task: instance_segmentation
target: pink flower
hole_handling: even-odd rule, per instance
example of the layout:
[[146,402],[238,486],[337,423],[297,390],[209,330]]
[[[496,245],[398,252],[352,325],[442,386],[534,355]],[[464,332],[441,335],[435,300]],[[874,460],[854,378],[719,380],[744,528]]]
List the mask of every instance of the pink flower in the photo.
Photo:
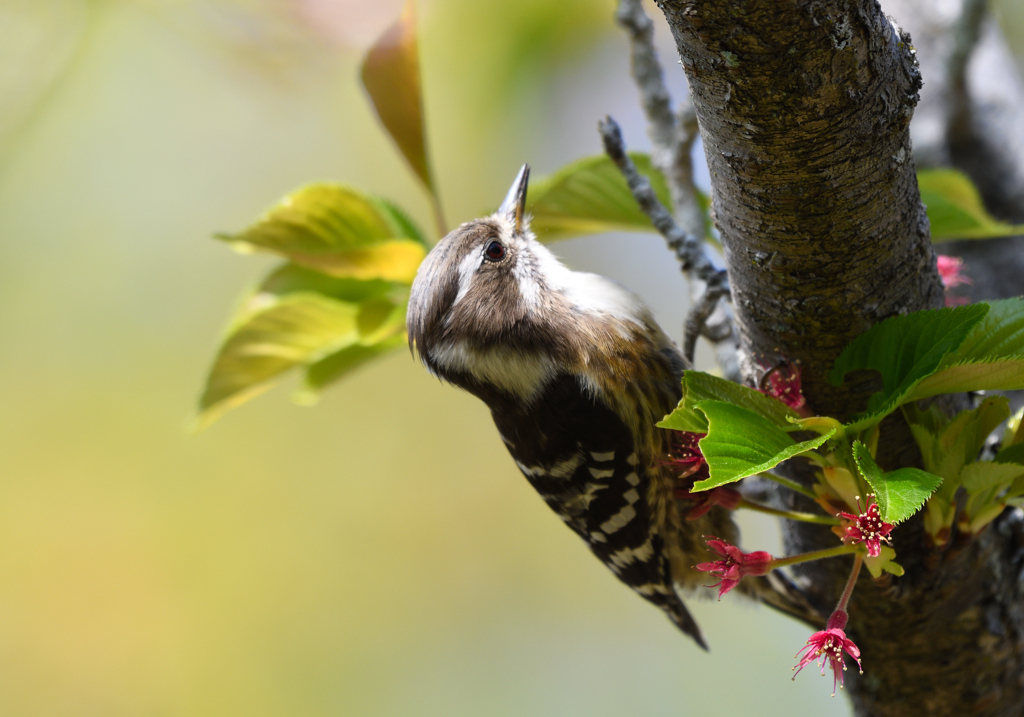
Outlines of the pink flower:
[[698,446],[698,442],[705,437],[706,433],[671,431],[668,458],[665,464],[678,471],[680,478],[692,477],[690,483],[691,487],[695,481],[709,478],[709,470],[707,463]]
[[802,385],[801,370],[798,364],[783,362],[771,368],[762,376],[757,390],[775,398],[788,406],[802,416],[806,417],[812,414],[806,407],[806,401],[802,393]]
[[963,261],[961,258],[944,255],[937,255],[937,268],[944,287],[948,289],[963,285],[969,285],[973,283],[969,277],[962,273]]
[[[858,516],[847,512],[840,512],[837,516],[851,522],[842,526],[843,534],[841,538],[844,543],[851,544],[862,542],[867,546],[868,556],[874,558],[880,556],[881,542],[892,543],[889,536],[895,525],[883,521],[880,516],[880,510],[878,504],[874,502],[874,494],[867,496],[866,507]],[[860,499],[858,495],[857,501],[860,510]]]
[[825,661],[827,660],[834,675],[834,680],[832,696],[835,696],[836,684],[843,688],[843,673],[846,669],[843,653],[850,655],[858,664],[859,672],[863,674],[860,658],[860,651],[853,641],[846,637],[844,630],[848,620],[846,611],[838,608],[830,617],[825,630],[814,633],[796,656],[801,660],[794,668],[793,680],[807,664],[817,660],[823,677],[825,673]]
[[721,556],[720,560],[698,564],[695,569],[706,572],[720,579],[719,583],[705,587],[719,587],[719,599],[738,584],[742,578],[748,575],[765,575],[771,570],[772,556],[764,551],[758,551],[751,553],[743,553],[739,548],[717,538],[704,536],[708,547]]
[[946,307],[962,305],[969,303],[969,299],[965,297],[949,296],[949,290],[960,285],[969,285],[973,283],[969,277],[962,273],[963,260],[957,257],[937,255],[937,267],[943,284],[947,292],[945,303]]

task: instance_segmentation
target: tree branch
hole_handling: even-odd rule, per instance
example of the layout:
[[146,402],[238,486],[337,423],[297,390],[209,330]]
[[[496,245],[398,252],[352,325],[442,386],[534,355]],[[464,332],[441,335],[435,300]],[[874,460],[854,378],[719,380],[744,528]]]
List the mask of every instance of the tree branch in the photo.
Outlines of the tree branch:
[[[875,387],[869,377],[834,388],[825,376],[844,345],[871,325],[889,316],[943,305],[943,292],[917,187],[908,127],[921,83],[910,38],[896,28],[873,0],[802,0],[781,4],[774,0],[660,0],[689,81],[712,179],[715,216],[725,254],[745,374],[753,379],[763,358],[781,356],[801,362],[806,400],[820,413],[843,418],[863,409]],[[862,577],[850,605],[849,631],[863,649],[865,676],[849,680],[848,690],[860,715],[949,715],[969,713],[1018,714],[1024,709],[1024,690],[1019,679],[1023,634],[1016,569],[1005,571],[1006,559],[1019,557],[1013,539],[1020,530],[1006,522],[938,557],[927,548],[919,521],[910,520],[892,535],[906,577],[877,584]],[[897,419],[882,428],[878,459],[887,470],[914,463],[920,455],[904,423]],[[847,576],[825,562],[798,569],[804,587],[820,606],[836,600]],[[787,553],[799,553],[834,544],[834,536],[814,526],[786,526]],[[797,500],[788,507],[804,509]]]

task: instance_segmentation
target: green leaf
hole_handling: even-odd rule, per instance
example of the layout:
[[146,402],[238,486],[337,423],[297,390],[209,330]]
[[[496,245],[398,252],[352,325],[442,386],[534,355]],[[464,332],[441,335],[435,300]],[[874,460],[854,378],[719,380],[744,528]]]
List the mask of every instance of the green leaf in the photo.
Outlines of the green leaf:
[[911,391],[917,384],[935,372],[946,355],[957,349],[990,309],[984,304],[920,312],[891,318],[877,324],[859,336],[843,350],[827,377],[833,385],[839,385],[848,372],[857,369],[872,369],[880,372],[884,389],[870,398],[867,413],[846,428],[848,432],[860,431],[877,423],[901,404],[906,402]]
[[[352,188],[333,184],[312,184],[291,193],[246,230],[234,235],[217,235],[221,239],[244,251],[261,250],[273,252],[303,266],[338,278],[379,279],[411,283],[426,251],[420,234],[406,217],[388,204],[371,198]],[[415,236],[401,236],[407,232]]]
[[392,231],[392,236],[412,239],[429,248],[427,241],[421,230],[405,211],[391,201],[381,197],[369,197],[383,217],[388,221]]
[[409,290],[402,285],[378,279],[366,280],[333,277],[290,263],[285,263],[270,273],[259,286],[251,300],[258,307],[266,306],[268,301],[274,298],[298,292],[310,292],[319,293],[341,301],[360,303],[367,300],[391,294],[398,296],[407,296]]
[[943,481],[941,477],[916,468],[901,468],[891,472],[884,473],[874,460],[866,446],[858,440],[853,443],[854,458],[862,474],[874,492],[883,520],[890,523],[899,523],[916,513]]
[[[1015,494],[1013,490],[1016,480],[1024,478],[1024,465],[1012,463],[1003,463],[980,461],[966,465],[963,469],[961,476],[962,483],[968,494],[964,509],[971,532],[975,532],[1000,514],[1006,504],[1006,500],[1013,498]],[[1008,489],[1009,493],[1003,499],[998,496]]]
[[918,182],[922,201],[926,207],[931,227],[931,236],[933,243],[955,239],[990,238],[1024,233],[1024,225],[1013,226],[997,220],[989,215],[984,206],[979,193],[969,178],[961,172],[951,169],[935,169],[918,172]]
[[684,372],[682,382],[683,396],[675,410],[656,425],[667,429],[703,433],[708,431],[706,415],[695,407],[697,403],[707,400],[717,400],[740,406],[770,420],[774,424],[785,428],[791,426],[789,419],[797,419],[798,415],[785,404],[754,389],[702,372],[690,370]]
[[1013,298],[986,302],[990,309],[959,348],[943,363],[953,364],[965,361],[977,361],[1018,356],[1024,355],[1024,298]]
[[[273,271],[242,304],[227,328],[219,354],[211,370],[206,391],[202,399],[197,427],[208,425],[226,410],[236,406],[267,389],[286,372],[295,367],[307,366],[306,390],[299,397],[308,403],[312,394],[373,357],[382,356],[404,342],[404,328],[408,288],[391,282],[333,278],[294,264],[284,264]],[[353,363],[346,367],[342,358]]]
[[415,11],[415,0],[407,0],[400,16],[381,36],[368,51],[361,66],[361,79],[379,119],[420,181],[434,195],[435,189],[426,148],[421,81]]
[[1009,416],[1009,406],[1006,397],[991,396],[984,399],[976,409],[960,412],[952,420],[946,419],[934,406],[922,412],[912,404],[906,404],[903,408],[912,432],[921,450],[923,463],[926,470],[943,478],[943,482],[936,494],[946,503],[951,503],[960,482],[961,471],[965,465],[974,461],[990,433]]
[[405,334],[397,334],[371,345],[358,344],[344,348],[312,364],[307,367],[303,386],[295,397],[296,402],[308,405],[318,400],[324,388],[346,376],[367,363],[390,353],[406,344]]
[[961,473],[961,482],[969,495],[977,494],[982,492],[1009,486],[1014,480],[1024,474],[1024,465],[1010,462],[999,462],[977,461],[964,466]]
[[357,325],[359,333],[359,343],[365,346],[375,345],[405,330],[405,321],[407,306],[406,302],[397,302],[391,297],[381,297],[367,300],[360,304]]
[[953,393],[974,390],[1018,390],[1024,388],[1024,299],[1015,298],[989,302],[990,310],[957,349],[944,358],[938,371],[922,381],[907,395],[907,402],[945,393]]
[[[599,155],[578,160],[562,168],[552,175],[537,181],[530,187],[528,208],[532,214],[531,225],[541,241],[548,242],[577,235],[616,231],[655,231],[650,221],[640,209],[619,170],[607,156]],[[639,172],[649,178],[658,197],[667,206],[671,206],[670,194],[663,175],[653,166],[649,157],[643,154],[630,153]]]
[[821,446],[833,435],[835,431],[798,443],[779,427],[767,419],[747,409],[720,401],[708,400],[697,403],[696,408],[705,414],[708,424],[708,435],[699,442],[699,447],[709,465],[710,478],[695,483],[693,490],[698,491],[714,488],[771,469],[783,461]]
[[206,426],[227,410],[266,390],[281,374],[298,365],[316,360],[359,340],[358,319],[360,305],[339,301],[313,292],[300,292],[279,297],[266,308],[250,312],[243,321],[235,325],[223,344],[211,369],[205,391],[201,399],[197,428]]
[[1007,447],[1020,443],[1024,443],[1024,407],[1015,412],[1006,423],[1002,440],[1002,446]]
[[967,363],[946,368],[923,380],[906,396],[905,401],[913,401],[937,395],[970,391],[991,390],[1017,390],[1024,389],[1024,357],[990,362]]
[[994,458],[994,462],[999,463],[1012,463],[1024,465],[1024,443],[1017,443],[1002,449]]

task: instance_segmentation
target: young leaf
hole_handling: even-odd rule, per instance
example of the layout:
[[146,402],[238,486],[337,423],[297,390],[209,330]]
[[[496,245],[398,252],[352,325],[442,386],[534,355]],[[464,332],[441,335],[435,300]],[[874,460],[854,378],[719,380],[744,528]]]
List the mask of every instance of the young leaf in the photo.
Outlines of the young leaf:
[[989,302],[990,310],[957,349],[944,358],[938,371],[920,382],[909,394],[906,400],[915,400],[941,394],[975,390],[1016,390],[1024,388],[1024,299],[1016,298]]
[[427,241],[420,228],[403,209],[391,201],[382,197],[371,197],[369,199],[374,203],[378,210],[390,224],[392,231],[392,236],[413,239],[429,249]]
[[798,418],[797,414],[782,402],[746,386],[702,372],[690,370],[684,372],[682,381],[683,396],[677,407],[657,425],[662,428],[701,433],[707,432],[708,426],[704,413],[696,409],[696,403],[707,400],[717,400],[740,406],[768,419],[773,423],[784,428],[791,427],[790,419]]
[[827,377],[833,385],[839,385],[847,373],[856,369],[873,369],[881,373],[884,389],[870,398],[867,413],[846,428],[848,432],[860,431],[875,424],[904,402],[914,386],[935,372],[945,356],[958,348],[972,330],[990,309],[986,303],[968,306],[921,312],[891,318],[877,324],[859,336],[843,350]]
[[1011,462],[999,462],[977,461],[965,465],[961,473],[961,481],[968,494],[972,495],[1008,486],[1017,478],[1024,475],[1024,465]]
[[941,477],[917,468],[905,467],[884,474],[880,485],[871,484],[880,505],[883,518],[886,522],[897,523],[901,522],[917,512],[928,498],[942,482]]
[[307,365],[307,391],[301,398],[339,378],[350,369],[333,357],[352,349],[348,356],[358,355],[361,363],[391,351],[404,341],[404,322],[408,293],[407,287],[380,280],[365,281],[335,278],[292,264],[284,264],[273,271],[242,304],[226,330],[221,350],[211,370],[197,425],[207,425],[227,409],[238,405],[266,389],[283,373],[296,366]]
[[389,295],[394,295],[404,300],[408,294],[408,289],[395,283],[377,279],[371,280],[362,280],[347,278],[335,278],[307,268],[286,262],[270,273],[259,285],[250,302],[258,308],[264,307],[274,298],[298,292],[313,292],[346,302],[361,303],[368,300]]
[[[528,207],[532,215],[531,226],[541,241],[553,241],[571,236],[620,230],[627,231],[655,231],[649,219],[639,208],[619,170],[607,156],[601,155],[577,160],[531,186],[528,199]],[[664,204],[670,205],[669,191],[663,175],[654,167],[647,155],[630,153],[639,171],[650,179],[653,189]]]
[[1012,463],[1024,465],[1024,443],[1016,443],[1000,450],[998,454],[994,457],[994,462],[999,463]]
[[1003,447],[1007,447],[1021,443],[1024,443],[1024,408],[1021,408],[1011,416],[1011,417],[1006,423],[1002,440]]
[[207,425],[225,411],[266,390],[281,374],[300,364],[313,361],[358,340],[358,305],[333,299],[316,293],[300,292],[280,297],[264,309],[250,312],[242,322],[235,325],[222,346],[210,372],[206,388],[200,402],[200,415],[197,421],[199,427]]
[[310,404],[318,400],[324,388],[371,361],[383,356],[406,344],[405,333],[399,333],[371,345],[358,344],[344,348],[312,364],[307,367],[303,386],[295,397],[297,403]]
[[1024,356],[987,362],[965,363],[944,368],[922,381],[910,391],[904,400],[913,401],[941,394],[986,390],[1017,390],[1024,389]]
[[[298,264],[335,277],[366,279],[376,278],[407,283],[411,282],[426,252],[418,231],[407,218],[385,203],[373,199],[350,187],[328,184],[314,184],[301,188],[286,197],[251,226],[238,234],[217,236],[238,248],[249,250],[259,249],[279,254]],[[404,233],[415,234],[410,239]]]
[[864,559],[865,566],[869,571],[873,578],[880,578],[883,571],[888,572],[896,576],[902,576],[905,572],[903,568],[897,563],[893,559],[896,555],[895,551],[890,546],[882,545],[880,548],[880,553],[878,557],[874,558],[867,556]]
[[[961,476],[961,481],[968,495],[964,510],[969,532],[975,532],[1000,514],[1005,506],[1005,500],[1011,496],[1013,485],[1017,479],[1024,477],[1024,464],[978,461],[964,466]],[[1009,488],[1011,493],[1005,499],[998,496]]]
[[984,207],[980,195],[968,177],[959,171],[951,169],[935,169],[918,172],[918,182],[922,201],[926,207],[931,227],[931,236],[933,243],[954,239],[987,238],[1006,236],[1024,233],[1024,226],[1014,226],[1001,222],[990,216]]
[[415,0],[407,0],[400,16],[381,36],[367,52],[361,67],[361,79],[379,119],[420,181],[434,195],[435,190],[426,147],[415,11]]
[[989,396],[976,409],[960,412],[952,420],[946,419],[934,406],[922,412],[912,404],[904,404],[903,409],[913,434],[921,450],[924,469],[945,479],[934,495],[947,504],[951,503],[960,484],[961,471],[965,465],[974,461],[989,435],[1010,414],[1007,398],[999,396]]
[[714,488],[771,469],[783,461],[821,446],[834,434],[835,430],[809,440],[797,443],[784,431],[766,418],[744,408],[720,401],[706,400],[697,404],[696,408],[705,414],[709,428],[708,435],[699,442],[699,447],[709,465],[710,478],[695,483],[693,490],[698,491]]
[[916,468],[902,468],[891,472],[883,473],[864,444],[856,440],[853,445],[854,459],[862,474],[874,492],[884,521],[891,523],[899,523],[916,513],[943,481],[941,477]]
[[948,357],[944,364],[948,365],[969,361],[983,361],[1024,355],[1024,298],[1013,298],[986,302],[990,308],[983,318],[956,351]]

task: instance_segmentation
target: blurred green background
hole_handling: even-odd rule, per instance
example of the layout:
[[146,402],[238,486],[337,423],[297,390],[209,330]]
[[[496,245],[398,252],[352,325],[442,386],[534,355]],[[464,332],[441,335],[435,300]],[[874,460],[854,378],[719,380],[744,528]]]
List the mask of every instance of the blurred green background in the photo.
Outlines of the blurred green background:
[[[372,116],[355,76],[360,54],[399,10],[397,0],[0,0],[0,670],[0,715],[544,715],[849,714],[844,700],[830,700],[831,683],[807,672],[794,685],[786,678],[809,630],[774,614],[730,599],[693,606],[714,651],[706,656],[610,575],[538,499],[507,457],[482,403],[432,379],[402,351],[336,385],[314,409],[292,405],[285,387],[229,413],[201,435],[185,431],[221,331],[237,298],[275,262],[265,257],[238,257],[210,235],[243,228],[284,193],[311,180],[339,180],[395,199],[430,227],[425,199]],[[523,160],[542,175],[579,156],[598,153],[597,118],[610,112],[620,120],[634,149],[648,146],[611,0],[521,1],[427,0],[420,11],[429,137],[450,222],[465,221],[498,201]],[[666,327],[681,327],[686,290],[657,236],[619,236],[568,241],[555,247],[572,266],[609,274],[640,290]],[[745,521],[747,548],[777,548],[771,522]],[[683,85],[663,31],[659,41],[677,93]]]

